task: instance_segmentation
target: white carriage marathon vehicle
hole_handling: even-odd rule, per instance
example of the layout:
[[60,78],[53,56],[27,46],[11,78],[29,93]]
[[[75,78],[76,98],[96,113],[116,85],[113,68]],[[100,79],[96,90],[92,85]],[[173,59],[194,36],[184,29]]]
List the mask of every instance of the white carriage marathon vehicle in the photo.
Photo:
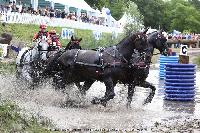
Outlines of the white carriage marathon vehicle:
[[16,75],[18,79],[22,79],[31,84],[33,84],[39,75],[39,67],[41,67],[44,60],[45,61],[47,58],[47,56],[49,45],[46,40],[47,39],[42,37],[42,39],[38,39],[34,46],[32,47],[34,48],[27,48],[29,47],[22,48],[22,49],[18,54],[16,60]]

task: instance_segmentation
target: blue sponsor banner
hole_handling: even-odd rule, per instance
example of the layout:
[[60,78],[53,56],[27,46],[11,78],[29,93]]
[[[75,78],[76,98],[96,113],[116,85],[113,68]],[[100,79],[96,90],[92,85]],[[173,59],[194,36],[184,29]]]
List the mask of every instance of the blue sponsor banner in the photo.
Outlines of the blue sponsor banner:
[[100,39],[102,36],[102,32],[100,31],[93,31],[93,35],[96,40],[100,40]]
[[74,36],[74,29],[62,28],[62,30],[61,35],[62,39],[70,39],[73,34]]

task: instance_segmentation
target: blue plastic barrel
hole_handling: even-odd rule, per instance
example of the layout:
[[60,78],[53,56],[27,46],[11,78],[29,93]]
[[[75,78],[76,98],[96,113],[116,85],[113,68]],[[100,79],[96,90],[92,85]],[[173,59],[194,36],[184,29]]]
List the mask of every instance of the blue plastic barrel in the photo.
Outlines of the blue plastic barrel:
[[160,73],[159,71],[159,76],[161,80],[164,79],[165,75],[165,65],[167,64],[171,64],[178,63],[178,56],[165,56],[161,55],[159,59],[160,67],[159,66]]
[[165,99],[167,100],[186,101],[193,101],[195,98],[195,85],[196,69],[196,65],[192,64],[166,64],[165,67],[165,81],[164,85],[165,91]]

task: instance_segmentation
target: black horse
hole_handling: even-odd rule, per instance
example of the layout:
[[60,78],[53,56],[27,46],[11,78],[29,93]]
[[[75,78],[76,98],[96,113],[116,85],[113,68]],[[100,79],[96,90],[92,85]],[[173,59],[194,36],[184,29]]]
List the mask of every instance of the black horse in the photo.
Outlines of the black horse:
[[135,75],[134,78],[134,83],[128,85],[128,94],[127,101],[128,99],[127,106],[128,107],[130,107],[131,102],[134,91],[135,86],[140,86],[146,88],[150,88],[151,90],[151,91],[148,97],[145,99],[144,104],[151,102],[155,94],[156,87],[150,83],[146,81],[147,76],[148,77],[151,60],[151,59],[153,55],[154,49],[158,49],[160,52],[160,54],[162,54],[166,56],[168,53],[168,48],[169,50],[167,43],[166,44],[167,39],[162,35],[162,31],[156,32],[158,31],[151,33],[148,37],[148,50],[144,53],[142,55],[139,52],[135,54],[137,56],[133,56],[133,58],[131,61],[133,65],[131,66],[134,66],[130,69],[132,70],[131,75]]
[[[57,61],[58,63],[58,59],[65,51],[73,49],[81,49],[80,43],[82,39],[83,38],[79,38],[72,36],[71,39],[65,48],[60,50],[53,54],[51,54],[46,61],[46,67],[44,68],[42,76],[44,76],[44,72],[46,76],[47,75],[51,75],[53,73],[55,74],[57,71],[55,73],[55,69],[53,68],[56,68],[58,64]],[[57,88],[61,88],[61,87],[63,83],[59,82],[59,77],[53,77],[53,85]],[[78,83],[77,86],[79,85]]]
[[82,49],[80,45],[80,43],[82,39],[82,38],[79,39],[75,37],[74,39],[74,36],[72,36],[70,41],[65,48],[65,50],[78,49]]
[[[102,50],[97,51],[91,50],[75,50],[77,49],[68,50],[62,54],[54,65],[56,66],[49,65],[44,73],[44,75],[52,76],[57,77],[60,84],[63,89],[66,84],[74,83],[85,82],[85,83],[82,89],[84,92],[88,90],[93,83],[97,80],[105,83],[106,89],[105,96],[99,99],[94,99],[92,103],[100,103],[105,106],[108,100],[112,99],[115,95],[114,90],[114,86],[119,82],[124,84],[128,84],[132,83],[132,79],[126,76],[130,73],[130,62],[131,56],[136,48],[140,52],[147,49],[147,42],[146,31],[136,33],[125,38],[118,44],[115,46],[109,47]],[[52,71],[58,71],[55,73]]]

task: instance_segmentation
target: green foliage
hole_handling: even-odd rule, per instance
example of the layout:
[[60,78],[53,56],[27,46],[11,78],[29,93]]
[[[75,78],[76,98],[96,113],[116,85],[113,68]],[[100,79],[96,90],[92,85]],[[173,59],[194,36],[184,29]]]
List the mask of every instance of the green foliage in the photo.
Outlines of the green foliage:
[[126,25],[124,27],[124,31],[126,35],[128,35],[132,32],[135,32],[141,29],[142,27],[143,29],[143,17],[140,13],[137,6],[134,2],[130,1],[128,1],[126,6],[123,7],[124,12],[126,12],[127,20],[128,18],[127,22],[128,21]]
[[131,0],[136,3],[140,11],[140,12],[144,17],[144,26],[147,27],[156,28],[158,29],[161,24],[161,20],[163,16],[164,8],[165,6],[163,0]]
[[[200,32],[199,27],[200,27],[199,23],[200,21],[199,17],[200,11],[200,1],[198,0],[130,0],[132,1],[137,5],[140,12],[144,17],[144,26],[158,29],[160,28],[169,31],[176,29],[180,31],[187,30],[193,32]],[[100,9],[104,6],[110,8],[112,15],[116,20],[120,19],[123,14],[123,7],[122,5],[126,6],[129,0],[86,0],[91,6],[96,5],[97,8]]]
[[37,121],[37,119],[33,117],[29,118],[27,116],[23,115],[20,113],[21,109],[16,105],[12,103],[3,101],[5,102],[3,102],[0,103],[0,132],[30,132],[45,133],[49,133],[51,132],[41,126]]
[[108,7],[111,11],[111,15],[117,20],[118,20],[122,17],[124,13],[123,9],[124,5],[128,4],[126,2],[126,0],[119,0],[117,1],[113,1],[113,3],[108,6],[110,7]]
[[166,2],[165,14],[164,17],[163,25],[165,25],[165,29],[169,31],[174,29],[178,30],[182,32],[185,30],[192,32],[200,32],[200,11],[198,10],[196,10],[196,8],[188,2],[184,0],[173,0]]
[[198,0],[188,0],[196,9],[200,11],[200,1]]
[[122,6],[126,4],[127,0],[85,0],[89,5],[95,9],[97,9],[101,11],[102,8],[105,7],[109,8],[111,11],[111,15],[117,20],[118,20],[122,17],[124,12],[123,13],[123,8],[121,7],[124,7]]
[[110,4],[110,0],[85,0],[90,6],[96,9],[96,8],[100,10],[103,8],[101,7],[105,7],[103,6],[108,7]]
[[1,62],[0,60],[0,74],[11,74],[15,73],[16,67],[15,62],[14,61],[10,62]]

